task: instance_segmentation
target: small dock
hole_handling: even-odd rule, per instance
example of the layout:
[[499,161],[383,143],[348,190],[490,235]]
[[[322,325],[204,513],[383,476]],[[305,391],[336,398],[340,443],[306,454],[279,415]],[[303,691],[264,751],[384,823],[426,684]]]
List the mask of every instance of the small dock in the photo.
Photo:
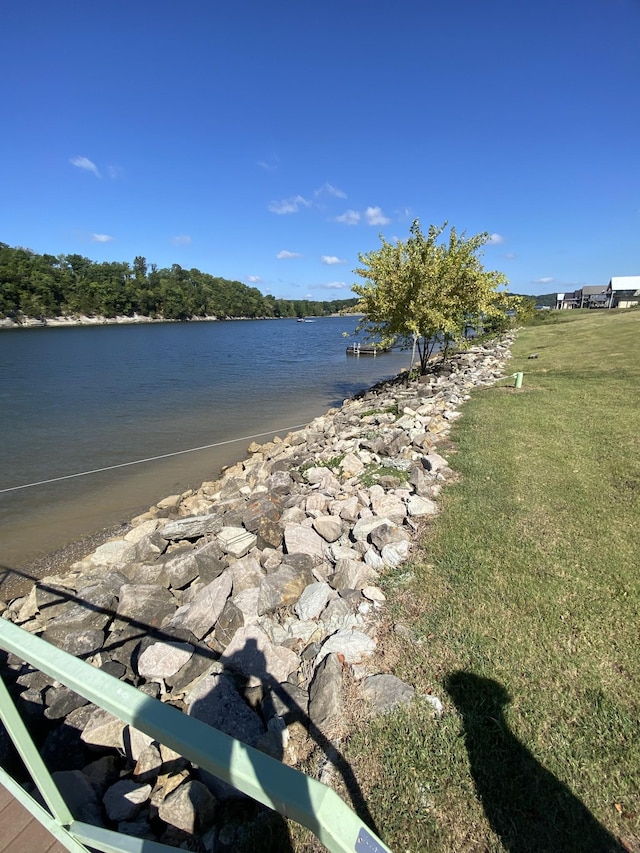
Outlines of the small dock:
[[378,356],[376,355],[389,352],[391,348],[373,345],[364,345],[359,343],[355,343],[348,346],[346,350],[347,355],[358,356]]

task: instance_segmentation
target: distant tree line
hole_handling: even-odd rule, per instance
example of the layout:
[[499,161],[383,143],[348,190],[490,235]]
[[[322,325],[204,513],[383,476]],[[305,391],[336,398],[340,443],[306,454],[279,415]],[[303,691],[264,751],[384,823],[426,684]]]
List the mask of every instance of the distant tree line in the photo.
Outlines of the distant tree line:
[[39,254],[24,248],[14,248],[0,242],[0,316],[18,320],[23,317],[44,319],[64,315],[102,316],[107,317],[140,315],[175,320],[184,320],[194,317],[214,316],[220,318],[263,318],[321,316],[353,309],[358,300],[352,299],[327,301],[285,300],[262,294],[257,288],[202,272],[194,268],[187,270],[175,263],[169,268],[160,268],[138,255],[131,266],[128,262],[94,262],[78,254],[63,255]]

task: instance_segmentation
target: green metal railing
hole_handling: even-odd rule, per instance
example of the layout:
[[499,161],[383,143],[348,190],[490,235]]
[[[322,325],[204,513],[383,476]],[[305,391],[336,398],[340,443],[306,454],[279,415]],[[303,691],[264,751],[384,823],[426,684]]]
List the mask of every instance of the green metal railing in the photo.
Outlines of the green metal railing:
[[[331,853],[391,853],[383,843],[331,788],[156,699],[57,648],[0,617],[0,646],[133,727],[168,747],[260,803],[310,829]],[[160,853],[176,849],[164,844],[134,837],[74,820],[34,743],[4,683],[0,677],[0,716],[24,763],[46,804],[48,811],[20,786],[4,769],[0,767],[0,782],[72,853],[87,853],[87,847],[107,853]]]

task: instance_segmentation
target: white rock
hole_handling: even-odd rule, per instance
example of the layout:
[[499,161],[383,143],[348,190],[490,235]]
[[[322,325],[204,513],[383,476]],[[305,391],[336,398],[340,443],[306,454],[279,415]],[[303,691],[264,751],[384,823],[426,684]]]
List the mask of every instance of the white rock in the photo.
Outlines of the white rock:
[[237,527],[229,526],[224,528],[217,534],[217,538],[224,551],[232,556],[239,558],[244,556],[257,544],[257,536],[247,531],[242,527]]
[[375,651],[376,641],[360,631],[349,629],[342,629],[332,635],[324,642],[316,659],[317,664],[329,654],[334,653],[342,655],[347,663],[359,663]]
[[308,585],[302,593],[294,609],[300,620],[309,620],[317,618],[324,609],[332,593],[332,588],[327,582],[319,582]]
[[386,601],[386,597],[380,588],[372,585],[369,585],[362,588],[362,593],[365,597],[371,601],[376,602],[382,603]]
[[431,516],[436,514],[438,510],[437,504],[433,501],[427,498],[416,495],[412,495],[408,501],[408,513],[410,517],[418,517]]
[[145,678],[165,678],[173,675],[187,663],[193,655],[194,647],[189,643],[175,642],[158,642],[148,646],[140,656],[138,663],[138,674]]

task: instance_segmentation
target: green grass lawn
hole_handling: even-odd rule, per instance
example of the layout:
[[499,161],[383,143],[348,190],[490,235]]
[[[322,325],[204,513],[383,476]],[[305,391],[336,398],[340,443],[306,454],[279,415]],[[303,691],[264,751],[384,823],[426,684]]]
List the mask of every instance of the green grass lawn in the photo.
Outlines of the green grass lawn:
[[640,835],[640,317],[639,311],[566,312],[557,323],[526,328],[518,334],[508,372],[524,371],[524,386],[516,392],[512,380],[474,392],[444,451],[461,478],[443,491],[440,514],[423,535],[421,552],[385,580],[393,621],[411,628],[411,640],[391,628],[383,644],[388,668],[424,693],[440,696],[445,708],[440,720],[426,701],[358,728],[346,751],[383,839],[395,851],[547,851],[638,850]]

